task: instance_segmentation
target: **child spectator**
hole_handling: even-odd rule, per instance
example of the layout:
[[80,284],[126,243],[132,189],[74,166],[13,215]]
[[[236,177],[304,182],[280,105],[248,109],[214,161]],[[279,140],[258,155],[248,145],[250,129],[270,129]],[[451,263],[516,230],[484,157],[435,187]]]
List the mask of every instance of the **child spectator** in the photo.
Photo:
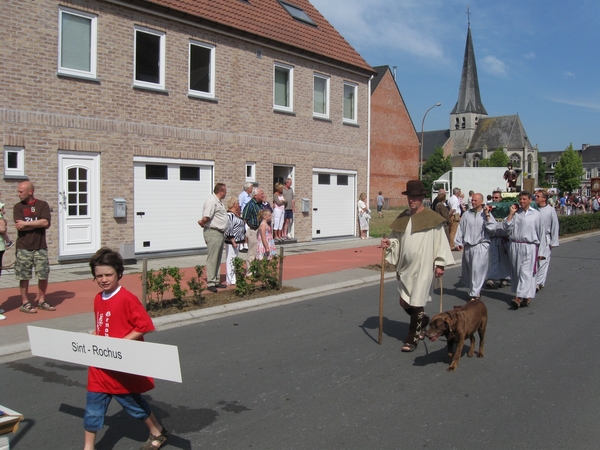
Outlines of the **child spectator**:
[[260,224],[258,230],[258,238],[256,259],[261,260],[264,258],[269,259],[276,255],[276,248],[272,233],[271,226],[269,225],[272,215],[271,211],[265,209],[260,211],[258,217]]
[[[150,432],[150,436],[140,450],[158,449],[167,441],[168,431],[159,424],[146,400],[140,395],[154,388],[153,378],[92,367],[88,368],[87,401],[84,416],[85,443],[84,450],[93,450],[95,446],[96,432],[103,428],[105,414],[113,396],[131,416],[144,421]],[[90,259],[90,267],[95,280],[102,290],[94,299],[95,328],[94,335],[143,341],[143,335],[155,329],[151,319],[137,297],[118,284],[124,272],[124,263],[122,257],[116,252],[107,248],[102,248]]]
[[[3,241],[5,246],[5,250],[11,248],[14,244],[10,239],[7,233],[6,227],[7,223],[4,217],[5,212],[4,208],[5,204],[0,202],[0,219],[4,224],[3,231],[0,230],[0,237]],[[1,258],[0,260],[0,267],[1,265]]]

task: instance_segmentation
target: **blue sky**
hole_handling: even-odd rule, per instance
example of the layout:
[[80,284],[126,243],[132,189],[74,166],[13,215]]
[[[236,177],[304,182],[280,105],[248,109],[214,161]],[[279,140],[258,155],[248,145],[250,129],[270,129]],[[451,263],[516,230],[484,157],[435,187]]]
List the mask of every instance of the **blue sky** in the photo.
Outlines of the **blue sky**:
[[397,82],[416,128],[420,132],[423,113],[438,101],[443,104],[426,115],[425,131],[449,128],[449,114],[457,100],[467,32],[467,5],[471,6],[471,28],[477,65],[482,102],[490,116],[519,114],[531,142],[538,145],[540,151],[563,150],[571,143],[576,150],[584,143],[600,145],[600,3],[596,0],[467,0],[309,0],[372,66],[384,65],[397,66]]

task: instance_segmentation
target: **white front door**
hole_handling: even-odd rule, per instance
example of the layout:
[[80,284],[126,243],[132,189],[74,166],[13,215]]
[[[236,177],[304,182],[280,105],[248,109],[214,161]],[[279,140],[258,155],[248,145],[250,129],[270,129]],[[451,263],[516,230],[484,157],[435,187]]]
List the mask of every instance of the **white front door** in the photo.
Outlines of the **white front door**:
[[96,252],[101,245],[100,214],[100,177],[99,154],[91,153],[59,152],[59,209],[58,213],[59,233],[59,257],[86,257]]

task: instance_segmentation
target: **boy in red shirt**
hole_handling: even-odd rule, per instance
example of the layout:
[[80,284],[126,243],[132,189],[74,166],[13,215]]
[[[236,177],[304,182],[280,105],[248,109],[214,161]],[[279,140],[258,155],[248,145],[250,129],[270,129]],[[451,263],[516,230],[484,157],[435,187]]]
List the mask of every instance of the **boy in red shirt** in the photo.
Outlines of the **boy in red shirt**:
[[[113,396],[131,416],[144,421],[151,434],[141,450],[159,449],[167,440],[168,431],[158,423],[147,402],[140,395],[154,388],[153,378],[104,369],[89,367],[88,373],[87,402],[84,417],[85,443],[84,450],[94,450],[97,431],[103,428],[105,413]],[[102,290],[94,299],[95,327],[94,335],[143,341],[143,335],[155,329],[151,319],[137,297],[119,285],[124,269],[124,262],[119,253],[107,248],[102,248],[90,259],[90,266],[94,278]]]

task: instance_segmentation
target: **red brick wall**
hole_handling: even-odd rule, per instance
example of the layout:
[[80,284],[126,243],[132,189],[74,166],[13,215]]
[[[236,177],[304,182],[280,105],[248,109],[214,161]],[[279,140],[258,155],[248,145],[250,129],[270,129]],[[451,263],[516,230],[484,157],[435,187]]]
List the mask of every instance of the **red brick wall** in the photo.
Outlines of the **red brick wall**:
[[399,194],[406,189],[406,181],[418,178],[419,166],[419,141],[411,119],[390,71],[388,70],[383,77],[372,96],[371,103],[371,140],[370,198],[375,200],[379,191],[383,191],[384,198],[397,199],[391,202],[400,205],[406,205],[406,197]]

